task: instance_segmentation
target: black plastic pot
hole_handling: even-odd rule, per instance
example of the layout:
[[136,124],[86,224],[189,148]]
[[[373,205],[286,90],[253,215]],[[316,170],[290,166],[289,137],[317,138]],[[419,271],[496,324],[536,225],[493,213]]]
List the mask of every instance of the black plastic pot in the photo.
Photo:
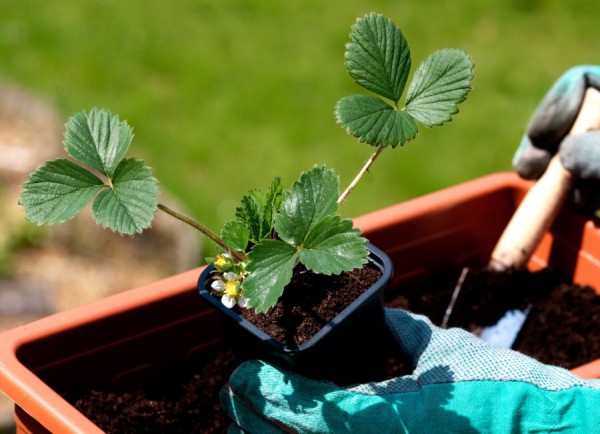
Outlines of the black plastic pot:
[[383,357],[375,357],[386,346],[382,343],[387,340],[387,330],[384,325],[383,290],[391,280],[393,272],[393,266],[387,254],[372,245],[368,244],[370,262],[382,271],[380,279],[306,342],[300,345],[284,345],[244,318],[234,310],[224,306],[219,299],[211,295],[207,281],[214,267],[208,267],[201,273],[198,283],[198,287],[201,297],[220,313],[226,335],[241,360],[255,358],[272,362],[311,378],[326,379],[342,383],[348,381],[359,381],[363,372],[370,375],[383,369]]

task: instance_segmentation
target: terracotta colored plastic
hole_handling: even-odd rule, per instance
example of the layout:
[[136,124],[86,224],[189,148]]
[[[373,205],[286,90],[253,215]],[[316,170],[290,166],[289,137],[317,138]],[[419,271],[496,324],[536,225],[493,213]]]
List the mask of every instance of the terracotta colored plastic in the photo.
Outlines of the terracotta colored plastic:
[[[69,311],[51,316],[0,335],[0,389],[16,402],[15,415],[18,433],[101,433],[99,429],[60,396],[78,388],[100,384],[126,385],[144,382],[165,372],[194,362],[202,352],[218,343],[222,338],[216,315],[198,296],[196,285],[201,269],[197,269]],[[356,225],[362,228],[369,240],[387,253],[394,263],[394,278],[390,290],[426,284],[431,276],[455,278],[457,270],[465,266],[484,266],[500,234],[529,185],[512,174],[494,174],[390,207],[355,219]],[[576,282],[600,288],[600,230],[580,216],[564,211],[544,239],[529,264],[536,269],[549,265],[572,275]],[[584,378],[600,378],[600,359],[573,370]]]
[[85,306],[48,317],[0,335],[0,389],[16,402],[15,416],[18,433],[79,433],[92,434],[103,432],[61,397],[62,394],[84,387],[105,384],[117,386],[133,385],[160,376],[163,372],[179,368],[191,363],[204,351],[222,340],[217,314],[199,299],[196,288],[200,268],[147,286],[122,293]]

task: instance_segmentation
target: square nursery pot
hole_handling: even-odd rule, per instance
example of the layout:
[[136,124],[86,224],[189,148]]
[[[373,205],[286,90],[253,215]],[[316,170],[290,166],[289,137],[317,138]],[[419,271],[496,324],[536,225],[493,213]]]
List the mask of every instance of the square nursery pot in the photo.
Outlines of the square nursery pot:
[[356,366],[360,366],[362,370],[374,370],[383,371],[383,355],[377,352],[383,348],[380,337],[386,330],[384,325],[383,292],[392,278],[393,266],[388,256],[372,244],[368,244],[369,254],[369,263],[381,272],[381,277],[359,297],[322,328],[310,339],[298,345],[281,343],[246,319],[234,309],[230,309],[224,306],[220,299],[212,295],[209,283],[214,266],[207,267],[201,274],[198,283],[199,295],[220,314],[227,339],[239,360],[258,358],[276,363],[281,366],[311,378],[332,380],[342,383],[356,381]]
[[[98,433],[103,432],[63,398],[74,390],[87,387],[103,387],[125,388],[152,381],[167,374],[194,364],[224,340],[224,334],[217,312],[197,295],[198,276],[204,269],[197,269],[28,324],[0,335],[0,389],[15,402],[15,417],[18,433]],[[487,176],[359,217],[355,221],[370,241],[390,256],[394,265],[394,276],[386,292],[425,285],[442,276],[455,279],[462,266],[480,266],[485,265],[499,236],[530,184],[510,173]],[[529,265],[534,270],[549,266],[572,276],[575,282],[600,288],[600,232],[593,223],[565,209],[542,241]],[[586,378],[600,378],[600,359],[572,370]]]

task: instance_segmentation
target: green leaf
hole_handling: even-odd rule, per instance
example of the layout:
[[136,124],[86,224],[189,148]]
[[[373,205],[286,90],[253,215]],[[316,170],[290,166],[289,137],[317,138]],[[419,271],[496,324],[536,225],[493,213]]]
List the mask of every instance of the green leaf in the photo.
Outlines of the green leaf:
[[241,222],[237,221],[228,221],[224,226],[221,232],[221,238],[227,245],[233,249],[238,251],[245,252],[248,245],[249,240],[250,232],[247,226]]
[[19,203],[25,207],[26,218],[41,224],[53,224],[63,222],[72,218],[85,207],[103,186],[103,182],[84,168],[66,159],[56,159],[48,162],[32,173],[24,184]]
[[458,104],[465,100],[467,95],[471,89],[471,84],[473,77],[473,64],[469,56],[464,50],[456,49],[442,49],[431,54],[417,69],[408,90],[406,106],[406,110],[420,122],[429,127],[450,121],[452,115],[458,113]]
[[151,225],[157,205],[156,197],[159,191],[156,179],[152,177],[152,169],[144,165],[143,161],[132,158],[125,159],[117,166],[112,179],[112,186],[99,193],[93,204],[93,215],[98,223],[115,231],[124,234],[132,235],[140,232]]
[[312,227],[306,238],[304,246],[300,251],[300,262],[315,273],[331,275],[361,267],[367,262],[368,250],[365,245],[367,240],[360,236],[360,230],[353,228],[351,219],[341,219],[338,215],[324,218]]
[[361,141],[377,147],[395,147],[415,138],[418,132],[417,124],[412,117],[403,111],[398,111],[384,101],[376,97],[368,95],[352,95],[339,100],[336,106],[336,115],[338,123],[344,126],[347,132]]
[[265,239],[256,244],[248,254],[249,262],[247,270],[251,272],[244,282],[244,295],[249,301],[249,306],[264,312],[274,305],[291,279],[294,267],[300,261],[309,269],[315,272],[325,274],[338,274],[361,266],[365,263],[368,252],[365,246],[366,240],[360,236],[360,230],[352,228],[352,220],[342,219],[337,215],[337,202],[339,182],[333,170],[325,167],[315,167],[311,170],[303,173],[300,178],[284,196],[279,213],[275,218],[275,227],[279,240]]
[[351,42],[347,43],[346,60],[346,65],[350,74],[357,84],[379,95],[396,102],[400,99],[404,89],[410,69],[411,61],[409,48],[406,40],[399,28],[390,20],[381,15],[372,13],[359,20],[353,25],[350,36]]
[[265,193],[258,190],[251,190],[247,195],[242,198],[241,206],[236,209],[236,215],[237,219],[248,227],[250,240],[255,243],[262,239],[270,236],[273,227],[274,217],[279,208],[282,198],[283,189],[280,178],[275,178],[270,185]]
[[236,210],[236,216],[239,222],[243,223],[249,229],[249,239],[255,242],[260,239],[261,230],[262,226],[261,211],[262,206],[264,206],[264,198],[259,194],[261,193],[254,190],[249,192],[249,194],[244,196],[241,201],[241,205]]
[[283,197],[283,186],[279,177],[276,177],[271,183],[265,195],[265,204],[262,213],[262,226],[260,239],[270,236],[273,229],[274,221],[276,215],[280,208]]
[[311,170],[303,173],[298,181],[293,184],[291,188],[284,196],[279,213],[275,218],[275,230],[281,239],[295,246],[302,245],[307,234],[312,226],[325,216],[335,213],[338,207],[337,200],[339,192],[339,181],[333,170],[322,167],[315,167]]
[[277,302],[285,287],[291,280],[294,268],[297,261],[298,253],[294,247],[279,240],[270,240],[266,239],[254,246],[248,255],[249,261],[247,269],[251,272],[243,283],[244,290],[243,295],[248,301],[248,305],[258,312],[266,312]]
[[64,139],[66,151],[75,159],[97,170],[108,177],[112,177],[117,167],[127,151],[133,136],[132,130],[125,121],[120,122],[119,117],[109,111],[94,108],[88,113],[83,111],[72,116],[67,123]]

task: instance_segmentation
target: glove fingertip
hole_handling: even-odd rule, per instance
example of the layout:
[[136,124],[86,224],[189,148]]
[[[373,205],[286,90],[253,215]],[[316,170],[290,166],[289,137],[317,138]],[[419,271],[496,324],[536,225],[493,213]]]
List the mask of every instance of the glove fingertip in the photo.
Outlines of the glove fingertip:
[[588,131],[588,132],[577,134],[567,136],[561,145],[560,152],[561,162],[565,168],[575,174],[578,178],[585,179],[596,179],[600,178],[600,131]]
[[580,110],[587,84],[584,68],[574,67],[563,74],[551,88],[536,110],[527,129],[527,133],[535,147],[546,149],[554,154],[561,140],[565,137],[572,126]]
[[429,343],[435,327],[427,317],[415,314],[399,309],[391,309],[387,308],[385,314],[386,318],[386,322],[393,336],[398,342],[405,353],[412,358],[414,364],[416,364],[419,358]]
[[513,168],[519,176],[525,179],[538,179],[545,171],[553,155],[547,150],[538,148],[532,145],[528,136],[524,136],[516,154],[513,156]]

